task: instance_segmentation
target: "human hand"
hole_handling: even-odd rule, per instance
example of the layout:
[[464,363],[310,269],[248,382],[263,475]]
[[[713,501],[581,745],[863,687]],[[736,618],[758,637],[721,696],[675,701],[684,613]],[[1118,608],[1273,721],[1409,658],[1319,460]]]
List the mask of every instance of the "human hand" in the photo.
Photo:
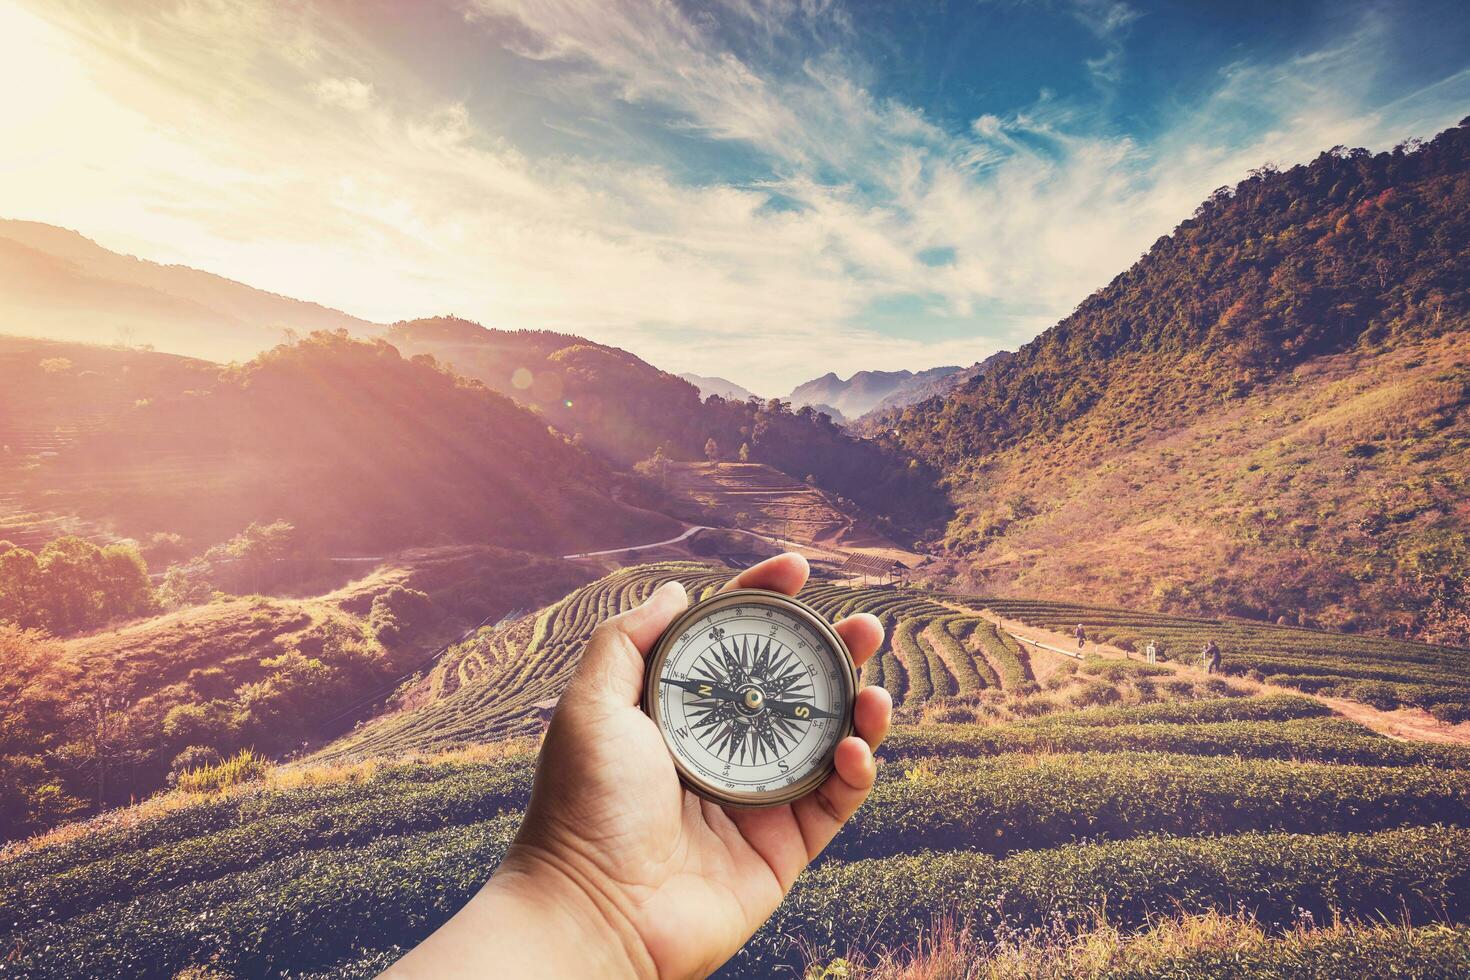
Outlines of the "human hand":
[[[815,792],[788,805],[748,810],[721,807],[684,790],[656,724],[639,709],[646,654],[663,630],[688,604],[682,586],[668,582],[638,607],[598,626],[558,707],[542,747],[532,797],[519,834],[493,879],[460,916],[399,963],[400,974],[435,975],[486,968],[516,976],[627,975],[669,978],[708,975],[736,952],[778,905],[801,870],[820,852],[866,797],[877,775],[873,753],[890,726],[891,698],[881,687],[862,688],[855,707],[855,733],[837,745],[834,772]],[[745,570],[724,588],[763,588],[795,596],[807,579],[809,566],[801,556],[789,552]],[[876,652],[884,636],[877,618],[859,613],[835,625],[859,666]]]

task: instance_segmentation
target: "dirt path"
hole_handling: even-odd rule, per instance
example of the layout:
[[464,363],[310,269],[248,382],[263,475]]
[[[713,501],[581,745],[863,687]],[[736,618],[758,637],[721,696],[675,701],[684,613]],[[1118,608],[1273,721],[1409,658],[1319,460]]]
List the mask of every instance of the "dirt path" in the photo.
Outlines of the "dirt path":
[[[1470,723],[1448,725],[1437,721],[1423,708],[1407,707],[1386,711],[1353,700],[1306,693],[1295,689],[1261,683],[1246,677],[1228,677],[1231,684],[1255,694],[1281,694],[1312,698],[1324,704],[1341,716],[1394,739],[1470,746]],[[1054,658],[1063,655],[1046,647],[1057,647],[1074,657],[1077,646],[1074,636],[1054,630],[1033,626],[955,601],[947,601],[943,604],[959,611],[982,617],[1043,653]],[[1089,639],[1084,652],[1112,659],[1141,660],[1140,656],[1106,643],[1097,643]],[[1177,661],[1165,661],[1158,664],[1182,678],[1202,681],[1207,675],[1202,668]]]

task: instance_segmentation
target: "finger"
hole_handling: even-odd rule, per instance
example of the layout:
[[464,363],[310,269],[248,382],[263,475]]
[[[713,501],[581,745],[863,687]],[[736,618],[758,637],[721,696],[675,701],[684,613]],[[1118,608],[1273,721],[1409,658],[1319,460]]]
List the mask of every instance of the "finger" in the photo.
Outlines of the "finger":
[[850,736],[838,744],[834,759],[836,771],[814,792],[791,804],[806,847],[809,861],[813,860],[830,841],[866,798],[876,781],[876,763],[868,744],[861,738]]
[[641,696],[644,668],[643,659],[664,630],[687,605],[687,597],[683,585],[673,580],[660,586],[640,605],[600,624],[589,639],[581,661],[567,691],[567,698],[586,699],[621,705],[635,705]]
[[888,691],[882,687],[871,686],[861,689],[857,697],[854,708],[854,728],[857,735],[867,742],[872,750],[876,750],[888,733],[891,724],[892,710],[892,700]]
[[853,658],[855,666],[860,667],[875,654],[883,642],[884,630],[881,622],[877,617],[867,613],[859,613],[845,618],[834,626],[836,630],[843,640]]
[[785,552],[745,569],[724,586],[720,591],[744,588],[758,588],[795,596],[806,583],[810,570],[807,560],[799,553]]

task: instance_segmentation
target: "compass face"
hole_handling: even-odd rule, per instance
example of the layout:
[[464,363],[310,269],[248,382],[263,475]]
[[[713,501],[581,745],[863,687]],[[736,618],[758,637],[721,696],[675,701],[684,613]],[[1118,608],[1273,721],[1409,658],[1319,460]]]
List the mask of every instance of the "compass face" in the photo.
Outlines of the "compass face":
[[688,610],[667,629],[650,654],[643,705],[658,725],[686,785],[707,798],[738,806],[762,806],[788,802],[814,789],[831,772],[834,747],[850,732],[856,681],[851,657],[839,636],[809,607],[784,595],[760,590],[739,590],[721,594]]

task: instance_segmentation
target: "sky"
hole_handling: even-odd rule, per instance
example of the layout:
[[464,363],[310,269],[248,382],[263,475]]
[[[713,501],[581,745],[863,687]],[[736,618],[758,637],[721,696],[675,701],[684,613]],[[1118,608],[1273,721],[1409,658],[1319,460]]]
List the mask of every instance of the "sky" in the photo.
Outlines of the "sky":
[[322,2],[0,0],[0,216],[71,227],[110,249],[204,269],[379,322],[450,313],[494,327],[559,329],[627,348],[664,369],[722,376],[768,396],[825,373],[969,363],[1030,340],[1127,267],[1210,193],[1266,162],[1289,167],[1337,144],[1382,149],[1439,131],[1470,113],[1470,21],[1457,3],[1148,3],[1120,0],[838,2],[831,0]]

